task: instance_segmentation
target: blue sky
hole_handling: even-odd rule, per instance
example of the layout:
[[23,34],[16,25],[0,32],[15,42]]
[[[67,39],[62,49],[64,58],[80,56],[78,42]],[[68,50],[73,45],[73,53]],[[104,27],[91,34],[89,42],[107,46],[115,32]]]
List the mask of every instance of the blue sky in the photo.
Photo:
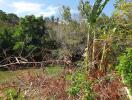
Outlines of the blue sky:
[[[37,16],[43,15],[45,17],[49,17],[53,15],[58,16],[60,11],[62,10],[60,8],[63,6],[61,5],[69,6],[71,8],[71,12],[74,14],[78,13],[77,9],[78,3],[79,5],[79,0],[0,0],[0,10],[2,10],[8,13],[14,13],[18,15],[19,16],[23,16],[33,14]],[[110,1],[105,8],[103,12],[107,14],[109,16],[111,15],[114,10],[114,9],[113,5],[115,0],[110,0]],[[92,6],[92,4],[93,4],[95,0],[89,0]]]

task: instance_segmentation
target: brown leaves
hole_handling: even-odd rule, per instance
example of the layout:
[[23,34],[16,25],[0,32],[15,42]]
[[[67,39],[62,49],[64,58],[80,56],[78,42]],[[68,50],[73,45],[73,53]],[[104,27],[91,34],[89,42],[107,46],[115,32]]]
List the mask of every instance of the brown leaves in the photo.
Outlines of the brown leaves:
[[122,91],[123,87],[123,85],[120,80],[120,79],[117,75],[113,74],[112,75],[109,80],[108,78],[107,80],[107,77],[106,76],[102,78],[100,78],[98,83],[97,83],[93,86],[93,90],[98,94],[97,99],[100,100],[119,100],[123,97],[125,97],[125,95]]
[[26,74],[22,76],[18,77],[19,82],[17,82],[19,83],[15,86],[20,88],[22,93],[23,93],[24,97],[32,100],[41,99],[39,100],[47,99],[52,100],[50,99],[55,98],[57,100],[66,100],[64,99],[68,97],[67,91],[66,93],[66,89],[68,85],[68,83],[66,81],[64,76],[52,77],[47,76],[44,74],[36,75],[29,73],[27,74]]

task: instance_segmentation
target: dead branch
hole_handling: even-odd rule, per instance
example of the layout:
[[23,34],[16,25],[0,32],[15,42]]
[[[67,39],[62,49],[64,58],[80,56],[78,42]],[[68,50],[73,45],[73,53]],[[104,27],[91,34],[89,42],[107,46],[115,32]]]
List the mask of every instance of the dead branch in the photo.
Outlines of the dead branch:
[[38,62],[33,62],[23,61],[19,61],[17,57],[17,61],[16,59],[17,62],[7,64],[1,65],[0,64],[0,68],[4,67],[2,68],[7,68],[12,65],[16,65],[29,64],[39,64],[41,66],[39,67],[44,66],[50,64],[56,64],[69,65],[69,66],[73,64],[69,63],[69,61],[61,60],[50,60]]

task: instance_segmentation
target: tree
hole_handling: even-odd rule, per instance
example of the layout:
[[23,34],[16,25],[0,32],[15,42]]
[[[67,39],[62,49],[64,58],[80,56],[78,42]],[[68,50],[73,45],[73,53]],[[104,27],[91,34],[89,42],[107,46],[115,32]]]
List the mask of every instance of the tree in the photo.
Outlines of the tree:
[[55,21],[55,17],[53,16],[51,16],[51,22],[54,23]]
[[16,14],[10,13],[11,14],[7,14],[7,19],[10,24],[15,25],[19,23],[19,18]]
[[15,50],[19,50],[20,51],[19,54],[21,57],[23,53],[23,56],[27,56],[29,52],[33,51],[31,50],[36,50],[37,48],[41,48],[43,47],[45,42],[46,36],[47,32],[46,34],[45,19],[44,21],[43,17],[36,17],[32,15],[30,16],[26,16],[25,18],[21,18],[20,23],[14,34],[14,37],[17,37],[16,43],[14,47]]
[[0,21],[7,21],[7,18],[6,13],[1,10],[0,11]]
[[70,8],[68,7],[63,6],[62,9],[63,7],[63,15],[62,15],[64,20],[68,22],[71,21],[71,15]]
[[26,36],[28,36],[28,39],[32,39],[28,41],[30,42],[29,43],[36,45],[42,45],[42,42],[44,41],[41,41],[43,37],[46,33],[45,20],[44,21],[43,17],[40,17],[36,18],[36,17],[32,15],[33,16],[26,16],[26,17],[21,19],[20,26],[22,29],[23,34]]
[[[110,0],[103,0],[105,1],[101,0],[96,0],[89,14],[86,12],[85,13],[86,9],[85,11],[85,6],[89,5],[88,4],[86,1],[87,5],[85,3],[81,3],[83,4],[82,7],[83,10],[87,17],[87,22],[89,30],[87,38],[87,56],[89,57],[86,57],[87,60],[87,70],[91,71],[88,69],[90,67],[91,69],[92,65],[92,61],[93,63],[95,59],[95,41],[96,35],[94,30],[93,32],[93,28],[95,27],[94,23],[95,24],[99,16],[104,8],[108,2]],[[90,45],[92,41],[93,43],[93,47],[91,50]],[[93,34],[94,35],[90,35],[91,31]],[[90,39],[91,37],[91,41]]]
[[[13,38],[13,34],[15,31],[16,25],[18,24],[14,23],[11,23],[9,20],[13,19],[11,17],[9,18],[8,14],[7,14],[1,10],[0,13],[0,53],[1,51],[0,56],[0,60],[2,60],[7,57],[12,56],[14,52],[13,49],[13,47],[15,43],[15,39],[11,39]],[[18,20],[18,18],[14,13],[13,16],[15,16],[13,20],[16,19]]]
[[79,12],[80,10],[80,15],[86,19],[87,19],[87,16],[88,18],[91,11],[91,9],[92,9],[90,4],[89,1],[82,2],[84,1],[82,0],[80,0],[80,1],[78,8]]

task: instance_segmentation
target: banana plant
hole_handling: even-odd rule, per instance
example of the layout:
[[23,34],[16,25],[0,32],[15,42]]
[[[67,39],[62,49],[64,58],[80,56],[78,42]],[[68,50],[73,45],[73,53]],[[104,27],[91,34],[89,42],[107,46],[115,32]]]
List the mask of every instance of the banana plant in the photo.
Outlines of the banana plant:
[[[87,57],[85,58],[89,58],[87,60],[87,66],[86,64],[88,72],[91,70],[88,68],[92,66],[92,61],[94,61],[95,57],[94,53],[95,49],[95,40],[96,36],[95,32],[92,31],[94,25],[102,12],[104,8],[110,0],[95,0],[95,2],[92,8],[90,13],[88,14],[89,13],[84,11],[87,11],[84,9],[86,5],[82,0],[81,0],[82,4],[82,8],[83,10],[87,16],[87,22],[89,30],[87,38]],[[93,44],[93,48],[91,51],[90,46],[90,39],[91,35],[90,37],[90,32],[94,33],[94,37],[92,37]],[[91,53],[92,51],[92,57],[90,57]]]
[[91,24],[97,23],[96,22],[103,10],[106,5],[110,0],[96,0],[93,7],[89,18],[91,18],[89,20]]

